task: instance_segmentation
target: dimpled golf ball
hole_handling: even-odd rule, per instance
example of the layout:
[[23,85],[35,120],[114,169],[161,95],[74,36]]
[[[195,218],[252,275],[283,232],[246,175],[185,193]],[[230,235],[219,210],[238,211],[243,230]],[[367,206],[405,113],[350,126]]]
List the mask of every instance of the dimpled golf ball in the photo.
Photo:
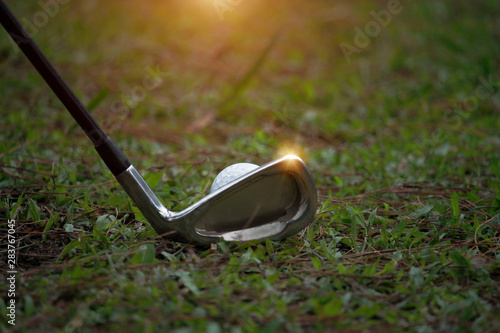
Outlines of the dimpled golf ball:
[[211,187],[210,193],[217,191],[217,190],[230,182],[259,167],[260,166],[250,163],[238,163],[229,166],[222,170],[216,177]]

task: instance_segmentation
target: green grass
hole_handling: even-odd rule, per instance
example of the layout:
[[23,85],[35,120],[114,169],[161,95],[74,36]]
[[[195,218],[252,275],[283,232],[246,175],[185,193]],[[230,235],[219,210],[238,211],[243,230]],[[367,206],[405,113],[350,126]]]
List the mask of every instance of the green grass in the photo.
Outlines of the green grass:
[[[262,164],[289,151],[299,152],[311,169],[318,187],[319,201],[316,219],[306,231],[282,241],[221,242],[212,248],[195,247],[158,237],[104,166],[86,138],[35,71],[0,31],[0,222],[0,241],[7,245],[7,220],[16,219],[17,256],[16,327],[6,324],[7,280],[0,280],[0,330],[47,332],[296,332],[329,331],[494,332],[499,325],[500,271],[500,59],[500,6],[498,1],[401,1],[402,10],[347,62],[340,47],[341,43],[354,44],[355,30],[374,20],[370,13],[388,9],[386,1],[243,1],[220,19],[210,1],[124,1],[118,5],[92,1],[67,3],[34,37],[110,136],[117,142],[169,208],[178,211],[205,196],[216,174],[229,164],[245,161]],[[19,17],[29,19],[41,9],[37,3],[7,1]],[[153,70],[159,71],[158,85],[144,93],[144,78]],[[7,270],[7,247],[0,249],[2,277]]]

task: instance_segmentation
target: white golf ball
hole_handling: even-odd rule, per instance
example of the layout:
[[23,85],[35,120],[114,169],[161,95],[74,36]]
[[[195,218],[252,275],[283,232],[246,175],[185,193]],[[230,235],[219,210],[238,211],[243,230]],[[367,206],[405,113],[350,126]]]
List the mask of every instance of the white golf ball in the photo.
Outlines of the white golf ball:
[[250,163],[238,163],[229,166],[222,170],[216,177],[210,189],[210,194],[216,191],[220,188],[232,181],[242,176],[259,167],[260,166]]

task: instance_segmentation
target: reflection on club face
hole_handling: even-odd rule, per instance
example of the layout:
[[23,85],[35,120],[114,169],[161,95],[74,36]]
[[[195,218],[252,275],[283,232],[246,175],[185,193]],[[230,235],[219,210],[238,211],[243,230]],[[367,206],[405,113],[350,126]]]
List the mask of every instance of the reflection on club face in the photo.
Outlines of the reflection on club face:
[[293,216],[289,210],[297,206],[298,190],[293,178],[289,175],[281,172],[271,175],[265,175],[255,176],[237,182],[233,185],[228,187],[225,191],[221,191],[218,196],[214,197],[210,206],[206,214],[198,220],[195,226],[198,233],[224,233],[241,229],[247,229],[269,223],[269,221],[276,221],[284,217],[291,217]]
[[304,162],[296,156],[288,155],[258,168],[222,187],[179,213],[170,212],[164,207],[133,166],[116,178],[136,204],[151,225],[159,234],[170,233],[172,239],[190,243],[207,244],[216,242],[220,239],[235,241],[242,241],[267,238],[282,239],[297,233],[311,223],[314,217],[317,201],[316,189],[311,175]]

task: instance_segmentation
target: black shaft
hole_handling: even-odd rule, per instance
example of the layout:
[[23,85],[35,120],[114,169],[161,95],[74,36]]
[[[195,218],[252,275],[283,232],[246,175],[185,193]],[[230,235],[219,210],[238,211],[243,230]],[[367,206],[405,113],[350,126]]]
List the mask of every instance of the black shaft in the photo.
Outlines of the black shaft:
[[104,132],[96,122],[88,111],[45,56],[4,2],[0,0],[0,22],[19,47],[67,109],[76,121],[93,143],[97,151],[112,173],[116,176],[120,174],[128,168],[131,164],[124,154],[108,136]]

